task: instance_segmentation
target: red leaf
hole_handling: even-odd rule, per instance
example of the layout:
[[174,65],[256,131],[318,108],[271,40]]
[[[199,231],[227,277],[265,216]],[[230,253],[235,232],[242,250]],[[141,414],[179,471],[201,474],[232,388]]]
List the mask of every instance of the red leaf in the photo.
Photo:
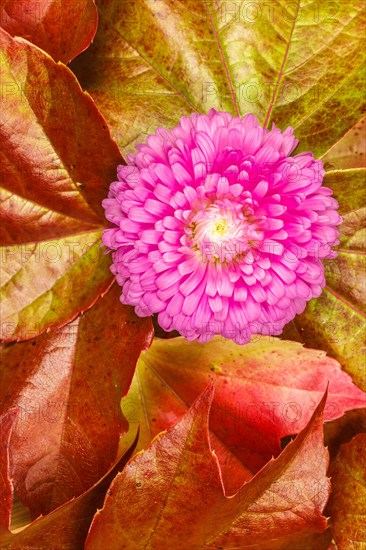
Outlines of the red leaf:
[[0,0],[0,17],[1,25],[10,35],[22,37],[37,45],[51,55],[56,61],[69,62],[88,47],[92,41],[96,33],[98,21],[98,12],[93,0],[79,0],[75,1],[65,0],[37,0],[37,2],[29,2],[29,0]]
[[30,524],[23,530],[17,533],[4,533],[1,539],[1,550],[22,550],[26,548],[39,549],[41,542],[43,548],[58,550],[70,550],[82,548],[84,543],[91,520],[98,506],[102,505],[104,494],[117,472],[121,470],[131,455],[132,450],[129,449],[100,481],[82,495],[65,504],[44,517],[39,518]]
[[7,341],[32,338],[50,328],[62,326],[90,307],[110,286],[112,278],[109,268],[109,260],[100,248],[101,231],[105,224],[101,201],[106,195],[110,183],[115,177],[116,167],[122,160],[117,146],[111,137],[105,121],[88,95],[83,92],[71,71],[61,64],[56,63],[39,49],[21,39],[14,39],[0,28],[0,43],[3,90],[2,98],[1,153],[2,169],[0,207],[3,220],[0,235],[2,243],[1,304],[1,338]]
[[[325,414],[326,421],[341,417],[347,409],[366,407],[365,394],[354,385],[350,377],[342,371],[337,361],[326,356],[324,352],[303,348],[302,344],[265,337],[255,337],[250,345],[240,346],[230,341],[222,341],[219,337],[206,344],[188,342],[181,338],[166,340],[155,339],[150,349],[141,356],[133,383],[124,405],[125,414],[132,421],[139,421],[141,425],[141,439],[140,448],[144,448],[157,433],[173,425],[211,380],[215,381],[216,390],[211,415],[211,431],[222,442],[253,471],[257,471],[273,456],[280,453],[280,438],[297,433],[305,427],[329,382],[329,391]],[[132,404],[138,405],[137,416],[132,414]]]
[[69,325],[33,340],[8,347],[2,352],[0,376],[0,401],[5,407],[16,406],[22,411],[15,423],[11,443],[11,470],[17,495],[30,509],[33,517],[45,514],[88,489],[106,472],[116,458],[120,437],[127,430],[127,423],[120,410],[120,399],[128,390],[140,351],[149,345],[152,334],[150,319],[140,319],[134,313],[132,308],[121,305],[118,299],[119,291],[116,285],[106,296],[99,300],[92,309]]
[[208,433],[208,415],[214,389],[210,386],[195,402],[179,423],[167,432],[159,435],[147,450],[136,455],[113,481],[106,497],[103,509],[96,514],[90,529],[85,548],[91,550],[102,548],[113,550],[142,548],[161,549],[246,548],[265,550],[290,547],[297,548],[301,540],[326,529],[326,518],[321,514],[329,495],[329,481],[326,476],[328,454],[323,443],[323,411],[326,395],[321,401],[309,422],[294,441],[290,443],[277,459],[271,461],[232,498],[225,496],[217,458],[211,450]]
[[0,417],[0,478],[1,482],[0,487],[0,537],[9,530],[10,520],[13,497],[13,487],[9,475],[9,442],[12,428],[16,415],[16,409],[12,409]]

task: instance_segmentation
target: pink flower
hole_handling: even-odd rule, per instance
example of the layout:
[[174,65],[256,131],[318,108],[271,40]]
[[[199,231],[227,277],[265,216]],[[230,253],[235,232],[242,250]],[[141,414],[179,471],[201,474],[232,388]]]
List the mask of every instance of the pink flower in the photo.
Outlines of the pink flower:
[[138,316],[147,316],[157,313],[160,326],[166,331],[177,330],[188,339],[208,340],[217,333],[240,343],[248,342],[251,334],[280,334],[285,324],[304,310],[307,301],[320,295],[325,282],[322,259],[336,257],[330,247],[339,243],[337,226],[341,221],[331,190],[321,185],[324,173],[322,163],[307,152],[290,157],[297,144],[291,127],[282,132],[273,125],[272,131],[262,128],[254,116],[249,114],[242,118],[211,110],[208,115],[198,114],[182,118],[178,126],[170,131],[160,128],[137,148],[137,154],[129,155],[127,166],[118,166],[118,181],[111,184],[108,198],[102,202],[108,219],[114,227],[104,231],[103,242],[113,253],[112,270],[122,288],[121,303],[133,305]]

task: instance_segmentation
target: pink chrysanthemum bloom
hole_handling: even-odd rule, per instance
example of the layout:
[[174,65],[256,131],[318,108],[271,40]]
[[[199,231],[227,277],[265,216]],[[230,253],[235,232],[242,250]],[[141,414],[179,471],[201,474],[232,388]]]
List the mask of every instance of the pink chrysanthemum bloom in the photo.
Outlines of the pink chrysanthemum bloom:
[[208,115],[198,114],[182,118],[178,126],[170,131],[160,128],[137,148],[138,152],[128,156],[128,165],[118,167],[118,181],[111,184],[109,196],[103,203],[107,219],[115,226],[104,231],[103,244],[114,252],[112,270],[122,288],[121,303],[134,306],[138,316],[147,316],[157,313],[160,326],[167,331],[176,330],[190,340],[207,341],[217,333],[240,343],[248,342],[251,334],[280,334],[285,324],[304,310],[307,301],[320,295],[325,282],[322,259],[335,257],[331,247],[339,243],[337,226],[342,221],[337,212],[338,205],[328,188],[322,187],[323,165],[308,152],[289,157],[298,143],[291,127],[282,132],[273,125],[272,131],[262,128],[254,116],[249,114],[241,118],[212,110]]

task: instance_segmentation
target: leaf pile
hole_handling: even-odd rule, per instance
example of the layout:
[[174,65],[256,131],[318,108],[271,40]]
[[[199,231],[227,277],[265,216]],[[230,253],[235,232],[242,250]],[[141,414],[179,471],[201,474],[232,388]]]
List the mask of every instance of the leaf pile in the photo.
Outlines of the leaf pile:
[[[1,158],[0,203],[1,304],[0,425],[0,548],[16,550],[43,547],[63,549],[212,548],[346,550],[366,543],[362,520],[365,510],[364,419],[366,381],[363,337],[365,330],[365,169],[364,33],[365,11],[364,1],[311,3],[304,0],[248,3],[198,0],[156,2],[108,0],[39,0],[0,0]],[[214,107],[240,116],[252,111],[265,126],[294,127],[300,151],[310,150],[325,163],[325,185],[333,189],[343,220],[337,258],[326,263],[327,287],[283,332],[281,339],[256,337],[245,347],[217,338],[204,346],[178,338],[154,339],[152,320],[138,318],[131,307],[122,306],[109,268],[110,260],[100,247],[105,221],[101,204],[123,158],[159,126],[174,127],[182,116]],[[28,526],[14,524],[16,507],[31,520]],[[330,457],[323,442],[324,422]]]

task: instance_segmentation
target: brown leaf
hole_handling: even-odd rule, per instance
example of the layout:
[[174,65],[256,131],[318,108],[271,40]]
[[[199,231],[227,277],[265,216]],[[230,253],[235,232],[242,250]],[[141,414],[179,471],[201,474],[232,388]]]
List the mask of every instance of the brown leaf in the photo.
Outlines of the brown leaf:
[[37,2],[29,2],[29,0],[0,0],[0,17],[1,27],[13,36],[19,36],[26,39],[40,47],[52,56],[55,60],[67,63],[88,47],[94,38],[97,29],[98,17],[98,12],[93,0],[79,0],[75,1],[65,0],[37,0]]
[[102,510],[96,514],[90,529],[85,548],[91,550],[106,548],[116,550],[141,548],[164,549],[245,548],[265,550],[296,548],[303,538],[322,532],[326,527],[326,518],[321,514],[329,495],[329,481],[326,476],[328,456],[323,444],[323,422],[322,413],[326,398],[324,396],[307,426],[286,448],[277,459],[271,461],[233,497],[227,498],[224,493],[218,461],[210,446],[208,431],[208,415],[214,389],[210,386],[196,401],[178,424],[156,438],[147,450],[136,455],[112,482]]
[[1,256],[2,262],[1,285],[1,337],[6,341],[32,338],[50,328],[62,326],[90,307],[111,284],[112,277],[108,267],[109,261],[100,248],[101,231],[105,223],[101,201],[106,195],[109,184],[115,177],[116,165],[122,161],[117,145],[112,140],[105,122],[90,97],[83,92],[72,73],[63,64],[58,64],[36,47],[21,39],[14,39],[0,29],[2,100],[3,113],[0,133],[2,144],[0,156],[2,164],[0,209],[3,220],[1,232]]
[[11,440],[11,472],[18,497],[30,508],[33,517],[47,513],[88,489],[106,472],[116,458],[120,437],[127,429],[127,423],[120,410],[120,399],[128,390],[140,351],[149,345],[152,334],[151,319],[139,319],[130,307],[122,306],[118,299],[119,291],[116,285],[84,315],[64,327],[27,342],[15,344],[2,351],[0,376],[0,402],[5,410],[16,405],[21,412],[15,424]]

